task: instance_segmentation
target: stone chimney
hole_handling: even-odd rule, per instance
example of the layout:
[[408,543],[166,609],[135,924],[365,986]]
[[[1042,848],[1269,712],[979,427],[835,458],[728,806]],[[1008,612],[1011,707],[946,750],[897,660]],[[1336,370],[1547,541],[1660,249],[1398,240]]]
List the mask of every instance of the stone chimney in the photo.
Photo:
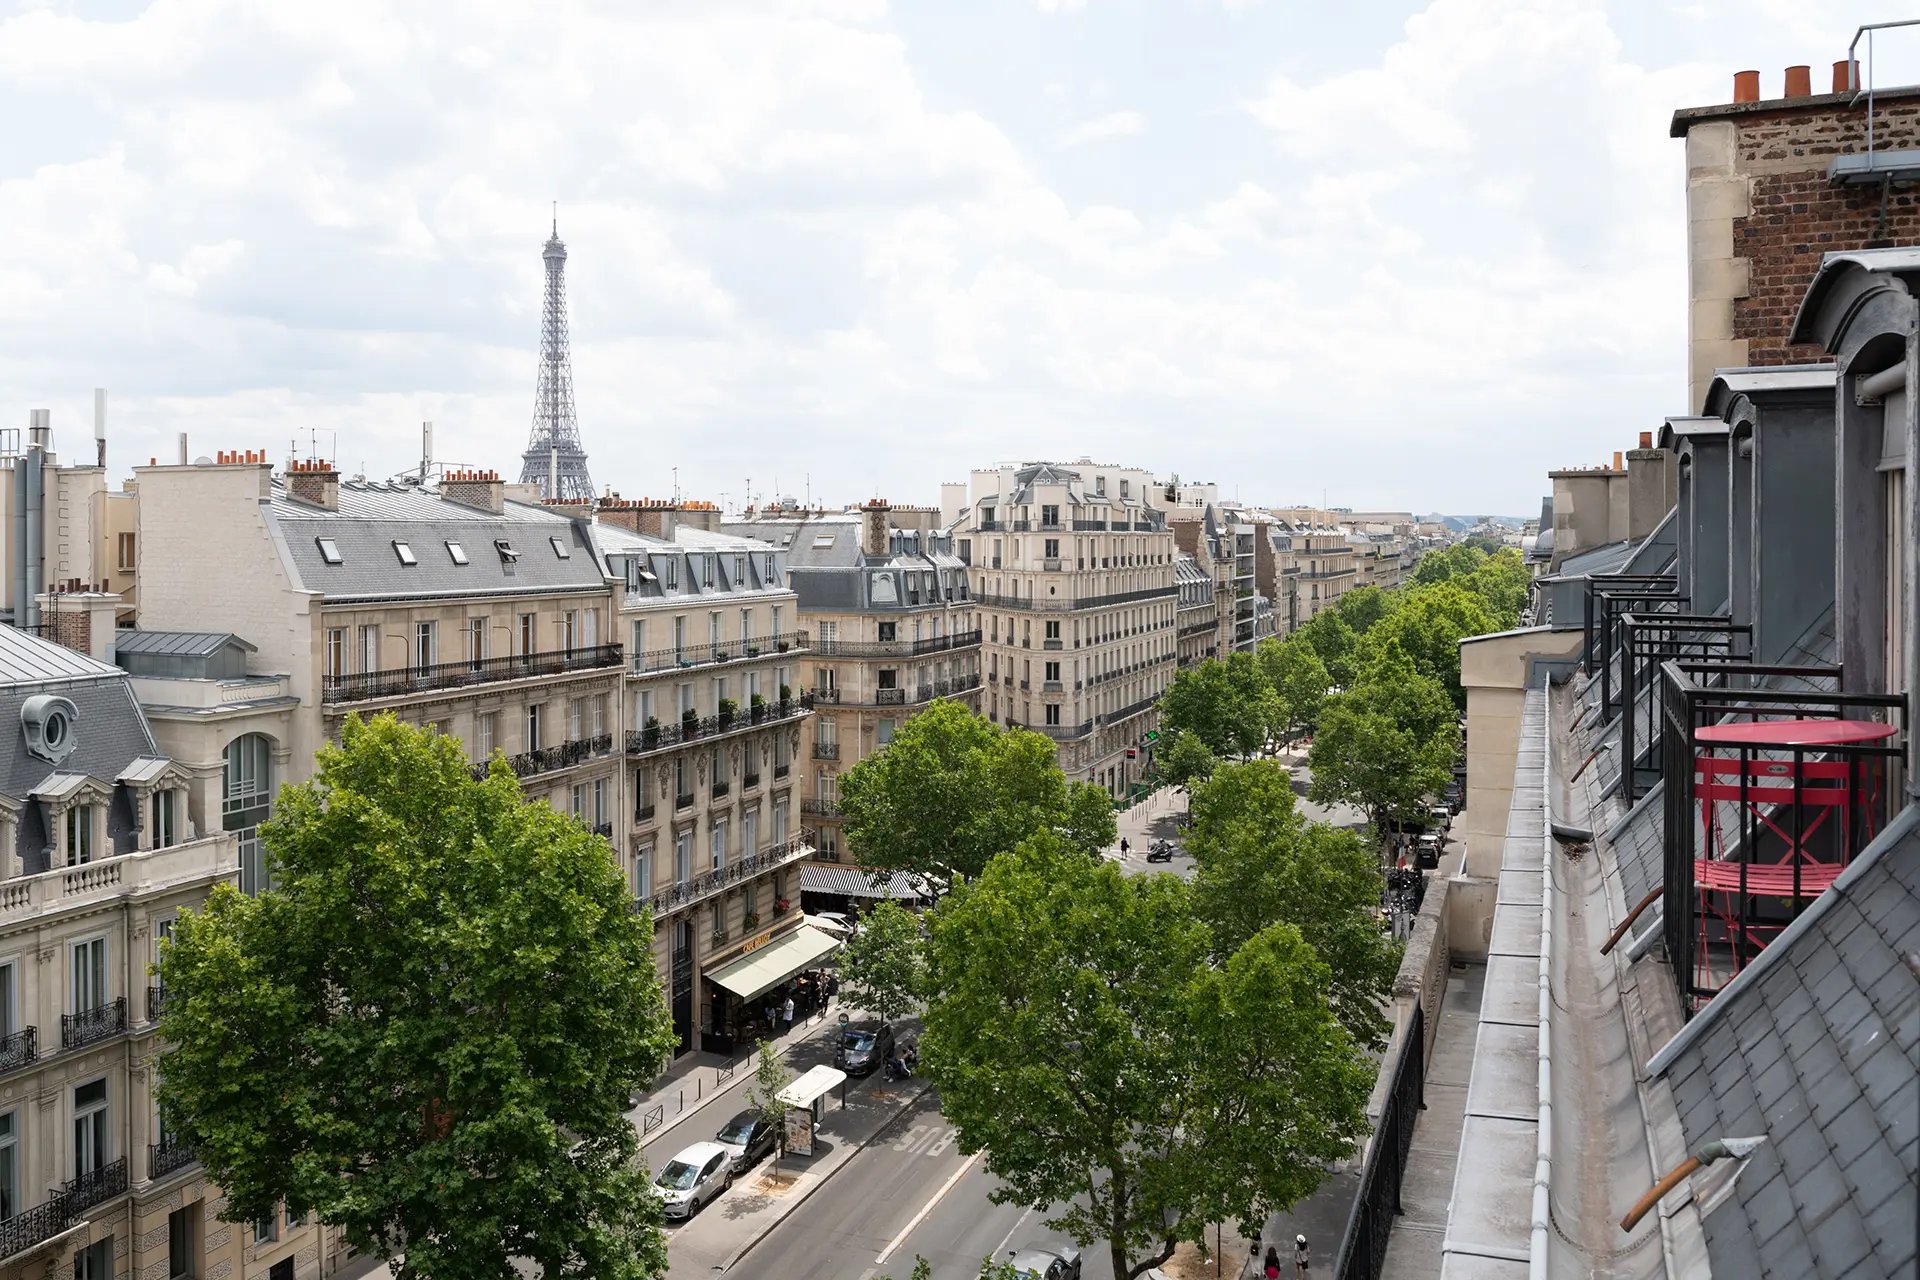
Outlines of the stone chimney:
[[871,558],[882,559],[890,553],[890,505],[882,498],[873,498],[862,507],[861,546],[863,554]]
[[292,498],[323,510],[338,511],[339,474],[330,462],[317,460],[295,460],[289,463],[286,477],[288,492]]
[[676,525],[701,529],[711,532],[719,532],[722,514],[718,505],[710,501],[688,500],[680,503],[676,513]]
[[622,529],[631,533],[663,538],[668,536],[669,518],[672,513],[672,504],[653,499],[627,500],[614,493],[601,500],[595,512],[597,522]]
[[1641,432],[1639,447],[1627,452],[1627,538],[1637,540],[1649,535],[1677,502],[1677,475],[1672,452],[1654,447],[1653,432]]
[[504,508],[504,486],[498,471],[457,470],[444,472],[439,491],[442,499],[500,515]]
[[46,637],[67,648],[110,664],[115,661],[116,619],[122,596],[74,579],[62,584],[53,592],[41,593],[37,598],[41,618],[47,626]]

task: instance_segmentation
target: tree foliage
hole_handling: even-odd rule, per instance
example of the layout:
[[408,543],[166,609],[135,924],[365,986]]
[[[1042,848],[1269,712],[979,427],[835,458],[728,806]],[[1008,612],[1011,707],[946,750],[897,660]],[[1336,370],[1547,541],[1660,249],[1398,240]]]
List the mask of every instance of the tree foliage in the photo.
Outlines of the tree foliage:
[[1318,716],[1332,684],[1328,670],[1311,644],[1289,641],[1264,640],[1257,648],[1255,655],[1280,701],[1282,734],[1312,727]]
[[445,1279],[512,1275],[511,1258],[529,1259],[541,1276],[634,1280],[666,1273],[658,1209],[627,1112],[629,1095],[654,1077],[674,1042],[655,969],[650,918],[637,911],[603,841],[543,803],[528,803],[501,757],[475,782],[458,743],[382,718],[345,721],[342,744],[320,749],[314,781],[284,789],[263,834],[278,888],[253,898],[220,886],[202,911],[184,913],[157,966],[168,993],[160,1103],[226,1197],[229,1221],[263,1218],[279,1203],[342,1228],[354,1248],[390,1259],[404,1249],[397,1276]]
[[779,1157],[786,1155],[786,1134],[784,1120],[786,1105],[777,1096],[794,1078],[770,1039],[762,1039],[758,1046],[752,1085],[748,1091],[748,1104],[758,1119],[774,1129]]
[[1367,647],[1395,645],[1404,651],[1421,673],[1443,685],[1458,707],[1464,709],[1465,701],[1460,682],[1459,642],[1466,637],[1490,633],[1500,628],[1498,620],[1475,595],[1450,581],[1407,593],[1406,598],[1366,636]]
[[1466,542],[1449,547],[1430,551],[1421,557],[1411,582],[1416,587],[1431,585],[1473,573],[1486,562],[1487,552]]
[[1456,580],[1467,590],[1479,599],[1494,617],[1497,630],[1517,627],[1528,600],[1531,578],[1518,551],[1512,548],[1503,548],[1488,557],[1485,564]]
[[1172,785],[1187,786],[1210,775],[1218,765],[1217,756],[1195,735],[1187,732],[1175,731],[1170,734],[1163,732],[1158,748],[1157,759],[1162,780]]
[[1216,756],[1250,755],[1260,750],[1283,725],[1284,708],[1261,663],[1250,653],[1235,652],[1225,660],[1210,659],[1177,674],[1160,701],[1161,728],[1193,737]]
[[1342,595],[1335,605],[1335,610],[1356,635],[1364,635],[1372,626],[1390,613],[1398,602],[1396,596],[1376,586],[1369,585],[1352,589]]
[[1107,1240],[1115,1276],[1128,1280],[1167,1259],[1178,1239],[1197,1239],[1210,1221],[1261,1219],[1312,1191],[1328,1163],[1345,1156],[1365,1130],[1364,1108],[1374,1072],[1326,1004],[1329,971],[1292,925],[1270,924],[1224,958],[1215,956],[1211,932],[1194,912],[1191,887],[1174,876],[1131,877],[1042,835],[991,863],[979,880],[956,891],[933,916],[924,1061],[966,1151],[985,1150],[989,1169],[1005,1184],[998,1197],[1050,1210],[1047,1225],[1086,1246]]
[[925,960],[920,925],[916,918],[895,901],[885,899],[863,917],[861,930],[843,944],[839,972],[847,1000],[889,1022],[901,1019],[916,1009],[925,992]]
[[1091,856],[1113,841],[1111,804],[1100,788],[1066,782],[1051,740],[1026,730],[1001,730],[959,702],[941,699],[907,721],[885,749],[864,758],[841,776],[839,801],[849,848],[865,867],[909,871],[926,877],[939,891],[980,874],[989,860],[1039,831],[1061,832]]
[[1391,1028],[1381,1012],[1399,965],[1400,945],[1380,931],[1376,911],[1383,887],[1377,859],[1358,835],[1326,824],[1306,821],[1298,811],[1289,771],[1273,760],[1223,764],[1210,779],[1195,788],[1192,803],[1194,822],[1186,845],[1197,861],[1193,898],[1195,912],[1211,929],[1215,954],[1230,955],[1275,921],[1293,925],[1329,969],[1328,1000],[1336,1017],[1356,1041],[1378,1049]]
[[1382,832],[1392,816],[1412,814],[1444,788],[1450,776],[1453,740],[1446,735],[1423,739],[1395,719],[1376,685],[1332,699],[1322,714],[1308,758],[1312,776],[1308,797],[1320,804],[1349,803],[1364,809]]
[[1316,615],[1289,637],[1288,643],[1304,643],[1313,650],[1326,670],[1333,686],[1344,687],[1351,683],[1355,672],[1360,641],[1352,628],[1338,612],[1330,610]]

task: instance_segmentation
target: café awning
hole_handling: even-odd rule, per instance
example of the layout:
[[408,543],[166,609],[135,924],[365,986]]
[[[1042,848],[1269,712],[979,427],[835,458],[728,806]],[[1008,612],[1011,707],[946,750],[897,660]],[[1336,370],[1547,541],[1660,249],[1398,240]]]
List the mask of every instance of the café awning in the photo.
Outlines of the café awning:
[[923,878],[907,872],[868,871],[858,867],[809,861],[801,864],[801,887],[802,891],[865,898],[891,898],[907,900],[932,896],[930,887]]
[[752,999],[816,963],[840,945],[838,940],[822,930],[804,924],[757,950],[742,956],[707,974],[708,979],[744,1000]]

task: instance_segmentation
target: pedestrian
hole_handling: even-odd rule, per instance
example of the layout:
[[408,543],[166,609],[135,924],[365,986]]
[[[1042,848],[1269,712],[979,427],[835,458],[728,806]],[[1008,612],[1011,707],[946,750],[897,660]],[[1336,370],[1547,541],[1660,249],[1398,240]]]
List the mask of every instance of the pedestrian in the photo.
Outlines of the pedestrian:
[[1129,841],[1123,836],[1119,845],[1120,851],[1123,857],[1129,853],[1130,849]]
[[1269,1245],[1265,1252],[1263,1273],[1267,1280],[1278,1280],[1281,1275],[1277,1250],[1275,1246]]
[[795,1010],[795,1003],[790,993],[785,999],[782,1013],[784,1029],[790,1031]]
[[1244,1280],[1258,1280],[1262,1273],[1260,1250],[1260,1243],[1256,1240],[1249,1245],[1249,1256],[1242,1274]]
[[1307,1239],[1303,1234],[1297,1234],[1296,1239],[1295,1258],[1296,1280],[1307,1280],[1309,1272],[1310,1258]]

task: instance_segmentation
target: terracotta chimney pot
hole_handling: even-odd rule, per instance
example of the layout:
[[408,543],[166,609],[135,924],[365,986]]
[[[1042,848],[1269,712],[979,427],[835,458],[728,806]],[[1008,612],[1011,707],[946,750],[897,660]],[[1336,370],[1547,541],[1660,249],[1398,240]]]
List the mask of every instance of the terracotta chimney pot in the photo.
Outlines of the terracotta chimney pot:
[[1760,100],[1759,74],[1758,70],[1745,70],[1734,73],[1734,103],[1752,103]]
[[1784,96],[1789,99],[1805,98],[1811,95],[1810,65],[1794,65],[1785,68]]
[[1842,60],[1832,63],[1832,92],[1843,93],[1852,91],[1855,87],[1854,79],[1857,73],[1857,62],[1852,60]]

